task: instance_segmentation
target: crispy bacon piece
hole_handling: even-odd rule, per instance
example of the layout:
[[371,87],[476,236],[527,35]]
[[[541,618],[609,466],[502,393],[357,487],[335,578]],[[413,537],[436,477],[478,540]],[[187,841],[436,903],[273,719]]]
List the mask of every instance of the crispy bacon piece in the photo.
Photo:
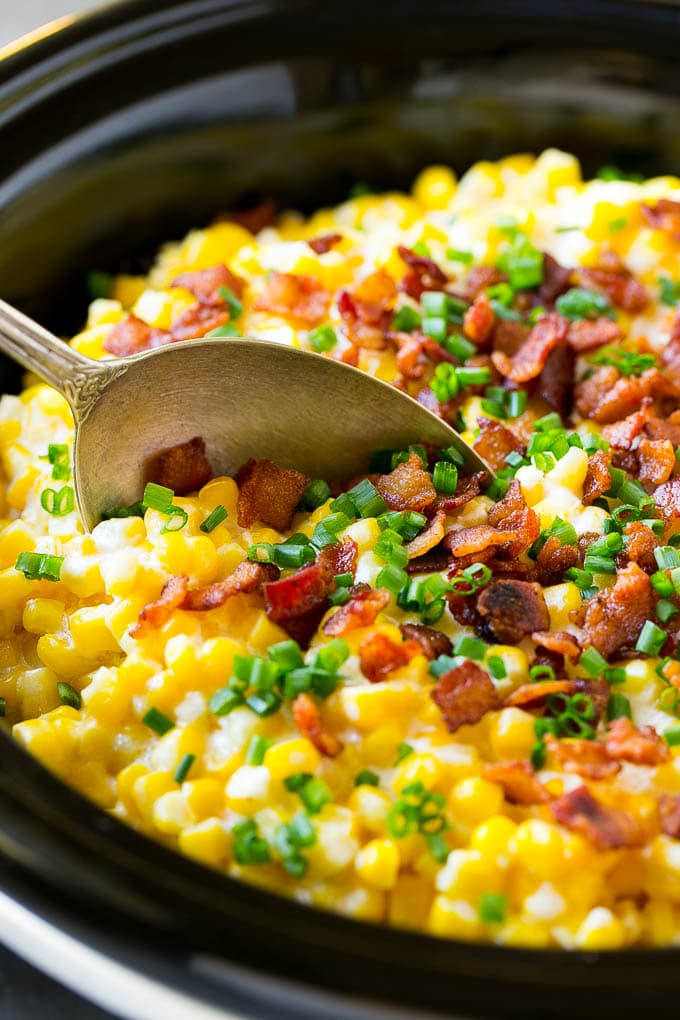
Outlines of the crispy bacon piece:
[[481,292],[465,312],[463,323],[463,330],[466,336],[478,345],[483,345],[489,338],[493,330],[495,319],[495,315],[486,292]]
[[299,732],[311,742],[322,755],[329,757],[337,757],[342,749],[342,744],[331,732],[324,727],[318,705],[308,693],[304,692],[296,696],[292,708],[293,720]]
[[612,304],[631,313],[642,311],[648,303],[648,297],[643,286],[613,251],[605,251],[600,254],[598,267],[579,267],[574,272],[573,277],[580,286],[596,290],[605,295]]
[[513,480],[510,484],[505,497],[500,501],[489,508],[488,515],[488,524],[503,531],[517,533],[517,540],[503,553],[509,559],[514,559],[527,549],[538,537],[540,530],[540,523],[537,515],[533,509],[529,508],[523,495],[519,482]]
[[503,702],[504,706],[520,707],[529,710],[543,705],[548,697],[557,694],[572,695],[576,689],[574,681],[568,680],[548,680],[524,684],[515,689]]
[[419,300],[423,292],[427,290],[442,290],[447,281],[447,277],[441,269],[432,259],[417,254],[409,248],[400,245],[397,249],[399,255],[407,266],[400,288],[415,300]]
[[640,209],[645,219],[651,228],[663,231],[670,234],[675,240],[680,240],[680,202],[665,198],[661,198],[653,205],[641,202]]
[[541,585],[535,583],[511,579],[493,580],[481,593],[477,601],[477,610],[484,619],[486,627],[500,643],[516,644],[525,636],[536,631],[549,630],[550,620]]
[[492,350],[501,352],[510,357],[514,356],[527,339],[531,331],[531,327],[525,323],[502,319],[498,319],[495,324],[492,339]]
[[256,310],[266,311],[290,320],[306,328],[311,328],[321,323],[327,316],[331,298],[329,293],[316,278],[306,275],[275,272],[270,277],[254,306]]
[[646,397],[664,395],[666,384],[660,372],[655,369],[649,369],[638,376],[622,377],[614,366],[604,365],[597,369],[593,375],[579,383],[576,388],[576,408],[582,416],[604,425],[619,421],[641,408]]
[[355,347],[382,350],[386,345],[386,338],[391,326],[393,310],[397,294],[396,286],[392,278],[383,268],[364,278],[353,292],[341,291],[337,303],[348,338]]
[[537,566],[540,570],[541,583],[546,584],[560,583],[566,570],[578,565],[579,559],[578,547],[573,545],[562,545],[558,538],[550,536],[539,551],[536,561]]
[[680,317],[676,314],[669,339],[662,352],[660,358],[662,365],[674,384],[679,386],[680,382]]
[[611,487],[611,477],[609,469],[611,461],[611,454],[607,451],[600,450],[589,457],[586,475],[584,481],[582,502],[586,505],[590,505]]
[[680,795],[663,794],[659,799],[659,811],[662,831],[668,836],[674,839],[680,839]]
[[243,295],[244,282],[229,270],[226,265],[221,264],[211,268],[192,272],[186,272],[179,275],[172,281],[171,287],[182,287],[191,292],[202,304],[213,305],[221,305],[225,303],[225,298],[220,292],[221,288],[226,288],[239,298]]
[[400,333],[394,333],[389,336],[397,345],[396,361],[398,370],[406,380],[416,380],[422,377],[427,363],[427,359],[424,349],[422,336]]
[[669,440],[651,440],[641,436],[638,446],[639,468],[639,480],[643,485],[652,487],[660,485],[668,480],[672,473],[676,463],[675,452],[673,446]]
[[321,255],[326,253],[332,249],[335,245],[342,241],[344,235],[337,233],[327,233],[307,241],[308,246],[317,254]]
[[327,599],[334,586],[334,567],[327,561],[319,557],[316,561],[298,570],[293,574],[285,578],[263,584],[267,615],[275,623],[283,625],[296,618],[303,616],[312,611],[325,608]]
[[639,521],[633,521],[625,525],[623,532],[626,539],[626,548],[620,556],[629,562],[637,563],[646,573],[656,572],[657,568],[654,552],[659,543],[656,536],[650,527]]
[[515,541],[518,537],[517,533],[501,531],[488,525],[479,525],[454,531],[449,531],[444,538],[444,546],[452,555],[458,559],[470,556],[479,556],[487,552],[492,556],[494,548],[506,546]]
[[381,611],[389,604],[390,596],[389,591],[381,588],[375,589],[369,589],[357,592],[326,621],[323,628],[325,634],[336,637],[342,636],[356,629],[372,625]]
[[581,354],[594,350],[604,345],[612,343],[620,339],[623,334],[619,325],[607,317],[600,317],[594,320],[583,319],[570,323],[567,335],[567,341],[576,353]]
[[429,695],[439,708],[448,730],[452,733],[457,731],[461,726],[478,722],[489,711],[500,708],[501,704],[495,688],[487,673],[482,670],[472,661],[467,660],[442,675]]
[[429,522],[426,528],[418,535],[413,539],[407,543],[405,547],[408,551],[409,559],[413,559],[423,555],[438,545],[444,537],[445,531],[446,512],[443,510],[438,510]]
[[162,346],[166,344],[201,338],[228,322],[230,318],[229,307],[224,305],[217,307],[209,305],[198,304],[186,310],[173,324],[169,332],[162,337],[156,338],[152,343],[152,347]]
[[228,578],[187,592],[180,608],[192,611],[208,611],[224,605],[228,600],[236,595],[261,591],[265,583],[275,581],[279,575],[279,569],[272,564],[260,564],[245,560],[239,564]]
[[333,576],[343,574],[350,573],[354,576],[356,569],[358,557],[358,546],[355,540],[347,536],[342,541],[335,543],[324,548],[319,555],[318,560],[331,572]]
[[515,433],[501,423],[481,416],[478,420],[480,432],[473,445],[476,452],[495,470],[507,467],[506,458],[512,452],[525,454],[525,446]]
[[653,416],[649,418],[645,425],[645,433],[650,439],[659,440],[665,439],[670,441],[674,447],[680,445],[680,412],[675,411],[665,420]]
[[459,478],[458,484],[455,493],[450,494],[444,493],[439,495],[429,509],[430,511],[444,510],[447,514],[459,509],[481,493],[482,487],[488,478],[488,472],[480,471],[466,478]]
[[421,511],[432,504],[438,497],[430,476],[424,469],[419,455],[411,453],[407,461],[400,464],[389,474],[379,476],[375,484],[381,496],[391,510],[406,511]]
[[658,508],[662,511],[664,518],[669,520],[680,517],[680,477],[674,477],[665,482],[655,489],[652,496]]
[[195,437],[190,440],[162,451],[154,457],[149,466],[149,478],[158,484],[171,489],[177,495],[181,496],[199,489],[213,477],[212,469],[207,458],[204,440],[200,437]]
[[572,270],[564,267],[550,255],[544,252],[543,261],[543,280],[537,292],[537,303],[541,306],[551,306],[560,295],[568,290]]
[[409,561],[404,568],[407,574],[414,575],[424,573],[432,573],[446,571],[450,565],[450,559],[446,551],[443,547],[438,547],[423,556]]
[[487,265],[477,265],[472,268],[463,279],[456,284],[456,295],[468,301],[474,301],[480,293],[489,287],[501,282],[504,278],[497,268]]
[[429,660],[433,660],[442,655],[452,655],[453,647],[451,640],[441,632],[424,624],[408,623],[400,625],[399,629],[406,639],[418,643],[422,651]]
[[654,617],[654,593],[648,576],[635,562],[618,571],[615,584],[611,587],[600,591],[586,602],[583,626],[585,644],[594,646],[607,660],[622,647],[634,645],[646,620]]
[[488,781],[498,784],[503,788],[505,797],[510,803],[530,806],[548,802],[550,798],[549,794],[539,781],[529,764],[525,762],[514,761],[506,763],[489,766],[484,770],[484,778]]
[[565,772],[577,774],[584,778],[595,780],[604,779],[620,771],[620,765],[609,758],[603,744],[592,740],[578,739],[558,740],[549,733],[545,739],[546,746],[557,767]]
[[645,397],[642,401],[640,409],[634,412],[623,419],[604,427],[601,434],[610,444],[618,449],[630,450],[652,415],[651,406],[653,402],[650,397]]
[[103,345],[106,351],[120,357],[132,355],[151,349],[154,345],[154,341],[166,332],[152,327],[132,313],[128,313],[124,318],[114,325]]
[[670,759],[670,751],[667,745],[652,726],[635,727],[631,720],[626,717],[620,717],[610,722],[605,740],[605,746],[608,757],[616,761],[626,761],[641,765],[658,765]]
[[500,351],[494,351],[492,358],[494,365],[502,375],[517,383],[524,383],[538,376],[545,365],[551,351],[566,337],[569,322],[557,314],[549,313],[540,318],[512,359]]
[[570,659],[575,660],[580,656],[581,652],[580,646],[576,638],[572,634],[562,631],[553,632],[549,631],[538,631],[531,634],[533,642],[541,647]]
[[129,632],[132,637],[139,639],[160,628],[171,618],[174,611],[182,605],[188,590],[188,577],[184,575],[177,575],[170,578],[164,585],[158,600],[148,604],[140,612],[138,622]]
[[581,786],[561,796],[551,804],[551,810],[556,821],[569,829],[585,836],[600,850],[639,846],[642,842],[643,834],[636,820],[625,812],[604,805],[594,798],[586,786]]
[[296,509],[303,495],[309,480],[306,476],[296,470],[280,468],[270,460],[257,461],[252,459],[241,467],[235,477],[239,488],[237,510],[239,527],[249,528],[258,520],[280,531],[286,530],[289,526]]
[[372,683],[378,683],[386,679],[391,672],[409,663],[414,656],[423,653],[419,643],[412,641],[406,641],[399,644],[391,640],[386,634],[376,633],[363,640],[359,648],[360,668],[366,678]]
[[242,209],[235,209],[217,217],[217,222],[234,222],[255,235],[266,227],[274,224],[277,211],[277,205],[270,197],[260,201],[255,205]]
[[554,410],[558,412],[563,419],[567,418],[571,411],[573,400],[573,381],[576,356],[571,347],[564,341],[560,341],[549,354],[538,378],[535,393],[545,401]]

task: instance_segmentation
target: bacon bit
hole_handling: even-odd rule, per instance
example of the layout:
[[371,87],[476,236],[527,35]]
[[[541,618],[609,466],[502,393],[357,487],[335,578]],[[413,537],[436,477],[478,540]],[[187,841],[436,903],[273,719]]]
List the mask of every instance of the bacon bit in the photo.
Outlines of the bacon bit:
[[664,517],[668,520],[680,517],[680,477],[673,477],[656,488],[652,495],[658,509],[662,511]]
[[426,553],[438,545],[444,537],[445,529],[446,513],[442,510],[438,510],[427,526],[422,532],[404,546],[408,553],[409,559],[413,559]]
[[326,253],[343,240],[343,235],[338,233],[327,233],[307,241],[308,245],[316,254],[321,255]]
[[439,708],[448,730],[452,733],[457,731],[461,726],[478,722],[487,712],[501,707],[501,702],[494,686],[487,673],[482,670],[472,661],[466,660],[441,676],[429,695]]
[[270,312],[309,328],[316,326],[326,318],[331,298],[329,293],[316,278],[306,275],[275,272],[270,277],[255,304],[255,309]]
[[674,839],[680,839],[680,795],[663,794],[659,799],[659,807],[661,826],[663,833]]
[[404,568],[407,574],[411,575],[433,573],[445,571],[449,568],[450,562],[449,556],[443,548],[439,547],[429,553],[415,559],[408,561]]
[[342,749],[342,743],[329,731],[323,725],[319,708],[309,693],[303,692],[296,696],[292,706],[293,720],[299,732],[311,742],[320,753],[328,757],[337,757]]
[[499,785],[503,788],[505,797],[510,803],[530,806],[545,803],[550,800],[550,795],[539,781],[529,764],[525,762],[514,761],[508,763],[493,765],[486,768],[483,775],[486,780]]
[[535,394],[542,398],[552,409],[558,412],[563,419],[567,418],[571,411],[573,399],[573,381],[576,356],[572,348],[564,341],[560,341],[550,353],[538,378]]
[[634,521],[629,523],[624,527],[623,532],[626,537],[626,546],[621,555],[626,560],[637,564],[647,573],[655,572],[657,568],[654,552],[658,544],[658,540],[651,528],[641,522]]
[[220,293],[220,289],[224,287],[231,291],[237,298],[241,298],[245,284],[239,277],[232,273],[223,263],[212,268],[191,272],[186,272],[179,275],[172,281],[171,287],[181,287],[189,291],[203,304],[215,306],[225,304],[225,299]]
[[573,277],[580,286],[596,290],[605,295],[612,304],[631,313],[642,311],[648,303],[648,297],[642,285],[614,252],[605,250],[600,256],[598,267],[580,267],[574,271]]
[[489,508],[487,520],[490,525],[504,531],[517,533],[517,539],[505,553],[508,559],[516,558],[530,546],[538,537],[540,530],[540,523],[537,515],[534,510],[528,507],[519,483],[513,479],[504,498]]
[[320,557],[315,562],[298,570],[293,574],[285,578],[263,584],[263,588],[265,599],[267,616],[274,622],[283,625],[314,610],[325,608],[326,601],[334,586],[334,575],[332,565]]
[[628,450],[632,448],[634,441],[642,431],[652,414],[651,407],[653,401],[649,396],[642,400],[642,407],[623,419],[603,428],[602,435],[610,444],[618,449]]
[[599,780],[606,778],[620,771],[620,765],[610,760],[603,744],[590,740],[579,739],[559,740],[549,733],[545,738],[546,747],[559,769],[569,773],[574,773],[588,779]]
[[427,359],[424,351],[422,338],[416,335],[396,333],[392,335],[392,339],[397,343],[398,349],[396,357],[397,369],[406,380],[416,380],[422,377],[427,363]]
[[514,356],[526,341],[531,331],[531,327],[521,322],[516,322],[509,320],[500,319],[495,322],[492,340],[492,350],[501,352],[510,357]]
[[537,303],[541,306],[551,306],[560,295],[569,289],[569,283],[572,271],[564,267],[550,255],[545,253],[543,259],[543,280],[537,292]]
[[540,570],[541,582],[547,584],[560,583],[566,570],[578,565],[579,559],[578,547],[571,545],[562,545],[558,538],[550,536],[539,551],[536,561],[537,566]]
[[567,335],[567,341],[574,351],[580,354],[594,350],[604,345],[612,343],[620,339],[623,334],[619,325],[607,317],[600,317],[594,320],[583,319],[570,323]]
[[381,611],[389,604],[390,596],[389,591],[381,588],[375,589],[368,589],[357,592],[326,621],[323,628],[325,634],[335,637],[344,635],[354,630],[372,625]]
[[680,413],[676,411],[671,414],[668,419],[664,420],[656,417],[650,417],[645,426],[645,433],[650,439],[659,440],[669,440],[674,447],[680,446]]
[[518,539],[518,533],[501,531],[488,525],[480,525],[449,532],[444,537],[444,546],[455,558],[461,558],[473,555],[477,556],[487,551],[491,554],[493,549],[509,545]]
[[243,227],[254,235],[266,227],[272,225],[275,221],[277,210],[277,204],[271,199],[265,199],[250,208],[233,210],[218,217],[216,222],[233,222]]
[[172,326],[169,333],[162,338],[158,338],[152,343],[153,347],[162,346],[166,344],[201,338],[228,322],[230,318],[230,312],[227,306],[216,307],[200,304],[187,309]]
[[116,323],[103,344],[104,349],[110,353],[122,357],[136,354],[151,349],[154,345],[154,340],[165,332],[153,328],[144,321],[133,314],[129,312],[123,319]]
[[400,288],[415,300],[419,300],[423,292],[427,290],[441,290],[448,281],[446,276],[437,264],[430,258],[418,255],[410,249],[400,245],[397,249],[398,254],[408,267],[404,275]]
[[658,765],[670,759],[670,749],[652,726],[635,727],[631,720],[626,717],[619,717],[609,723],[609,727],[605,740],[605,746],[608,756],[613,760],[630,762],[640,765]]
[[651,228],[669,233],[675,239],[680,241],[680,202],[665,198],[660,198],[653,206],[646,203],[641,203],[640,208],[645,219]]
[[646,486],[657,486],[667,481],[672,473],[676,463],[675,451],[670,441],[666,440],[651,440],[641,437],[638,447],[639,463],[639,481]]
[[193,611],[206,611],[220,607],[235,595],[261,592],[265,583],[275,581],[279,575],[279,569],[272,564],[260,564],[245,560],[241,562],[227,579],[187,592],[181,604],[182,609]]
[[429,510],[443,510],[448,514],[462,507],[475,498],[480,495],[482,486],[488,479],[488,472],[480,471],[466,478],[460,478],[455,493],[451,494],[439,494]]
[[360,668],[366,678],[372,683],[383,682],[392,671],[408,664],[415,655],[422,654],[422,649],[417,641],[408,641],[398,644],[382,633],[376,633],[364,639],[359,648]]
[[585,644],[594,646],[607,660],[622,647],[634,645],[646,620],[654,616],[654,593],[648,576],[635,562],[618,571],[615,584],[611,587],[600,591],[586,602],[583,626]]
[[568,326],[567,320],[556,314],[550,313],[541,317],[515,355],[511,359],[501,351],[494,351],[492,358],[494,364],[501,374],[517,383],[524,383],[538,376],[545,365],[551,351],[566,337]]
[[548,680],[524,684],[515,689],[503,702],[504,707],[511,706],[527,709],[535,708],[543,705],[548,697],[557,694],[572,695],[576,689],[574,681],[568,680]]
[[680,317],[676,314],[670,337],[661,354],[660,359],[663,366],[666,371],[676,385],[680,384]]
[[474,449],[489,465],[492,469],[497,470],[507,467],[506,460],[509,453],[516,452],[524,455],[526,448],[519,438],[508,428],[499,422],[480,416],[478,423],[480,430],[480,434],[474,441]]
[[319,555],[318,559],[334,576],[347,573],[355,575],[358,557],[358,546],[355,540],[348,536],[340,541],[324,548]]
[[562,631],[555,632],[547,631],[532,632],[531,637],[534,643],[550,651],[571,659],[575,660],[581,655],[581,649],[577,640],[572,634]]
[[181,496],[200,489],[213,477],[213,471],[207,458],[204,440],[200,437],[195,437],[190,440],[162,451],[154,457],[149,467],[149,477],[156,483],[171,489],[177,495]]
[[390,474],[378,476],[375,484],[381,496],[391,510],[408,511],[421,511],[433,503],[437,497],[430,475],[424,470],[419,455],[411,453],[407,461],[400,464]]
[[300,472],[290,469],[282,469],[269,460],[256,461],[252,459],[240,468],[235,478],[239,487],[237,508],[239,527],[250,528],[257,520],[267,524],[279,531],[283,531],[288,528],[296,509],[303,495],[309,479]]
[[160,628],[171,618],[174,611],[181,606],[188,592],[188,577],[184,575],[177,575],[170,578],[164,585],[158,600],[148,604],[140,612],[137,624],[130,631],[131,636],[138,639],[148,636],[152,631]]
[[550,618],[543,594],[542,587],[536,583],[510,579],[493,580],[481,593],[477,601],[477,610],[485,620],[485,627],[489,629],[498,641],[505,644],[516,644],[525,636],[536,631],[548,630],[550,626]]
[[654,396],[655,387],[659,380],[660,373],[653,369],[646,371],[639,376],[622,377],[614,366],[601,366],[593,375],[579,383],[576,388],[576,408],[582,416],[601,424],[607,424],[620,421],[639,409],[646,397]]
[[481,292],[465,312],[463,323],[463,331],[467,337],[480,346],[485,343],[492,333],[495,321],[495,315],[486,292]]
[[352,293],[343,290],[338,297],[337,305],[349,340],[355,347],[379,350],[386,346],[386,335],[390,330],[393,310],[397,294],[396,286],[392,278],[383,268],[366,277]]
[[556,821],[569,829],[585,836],[600,850],[613,849],[626,846],[631,847],[640,845],[643,840],[643,834],[636,820],[625,812],[604,805],[594,798],[584,785],[560,797],[551,804],[551,810]]
[[399,629],[406,639],[418,643],[422,652],[428,660],[433,660],[442,655],[452,655],[453,645],[449,638],[441,632],[424,624],[408,623],[400,625]]
[[590,505],[611,487],[611,476],[609,468],[611,461],[611,454],[607,451],[598,451],[589,457],[587,469],[584,481],[582,502],[586,505]]
[[486,265],[477,265],[471,269],[464,279],[456,283],[456,295],[468,301],[474,301],[487,287],[495,285],[504,279],[503,275],[494,267]]

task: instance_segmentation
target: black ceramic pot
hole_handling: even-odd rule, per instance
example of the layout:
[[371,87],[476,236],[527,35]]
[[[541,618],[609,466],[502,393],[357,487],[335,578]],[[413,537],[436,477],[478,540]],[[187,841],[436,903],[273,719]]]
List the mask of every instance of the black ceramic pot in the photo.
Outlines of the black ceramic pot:
[[[154,244],[210,219],[219,210],[264,194],[303,208],[342,197],[353,180],[389,187],[408,184],[419,167],[436,159],[463,168],[473,160],[557,144],[581,155],[587,171],[607,161],[645,172],[680,171],[680,8],[670,0],[288,0],[130,0],[104,9],[0,60],[0,292],[56,329],[75,329],[84,313],[84,271],[142,262]],[[3,733],[0,737],[0,851],[3,861],[0,919],[3,938],[48,970],[133,1018],[246,1016],[317,1017],[482,1016],[530,1018],[676,1015],[680,984],[680,950],[596,955],[510,950],[452,942],[364,925],[310,910],[214,874],[148,841],[97,810],[46,772]],[[4,388],[13,386],[13,372],[5,362]]]

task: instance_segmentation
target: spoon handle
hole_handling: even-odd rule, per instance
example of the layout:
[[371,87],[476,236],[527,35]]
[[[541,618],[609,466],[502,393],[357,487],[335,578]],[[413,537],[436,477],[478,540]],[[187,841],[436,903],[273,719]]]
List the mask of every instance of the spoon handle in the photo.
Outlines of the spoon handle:
[[95,362],[76,352],[70,346],[5,302],[0,299],[0,350],[19,363],[26,369],[35,373],[61,393],[68,401],[76,417],[81,419],[85,406],[92,401],[93,391],[99,391],[104,388],[115,371],[106,363]]

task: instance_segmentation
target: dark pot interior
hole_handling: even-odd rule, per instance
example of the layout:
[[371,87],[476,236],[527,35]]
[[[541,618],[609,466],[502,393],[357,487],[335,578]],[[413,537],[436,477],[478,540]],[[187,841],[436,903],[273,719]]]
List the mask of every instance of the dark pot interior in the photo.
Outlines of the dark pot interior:
[[[217,211],[264,196],[305,209],[342,198],[355,180],[388,187],[408,185],[419,168],[434,160],[462,169],[476,159],[556,145],[578,153],[587,172],[608,161],[647,173],[680,171],[680,80],[677,75],[680,11],[675,3],[524,0],[289,0],[157,0],[128,0],[0,62],[0,293],[57,330],[74,331],[84,318],[86,270],[142,266],[157,243],[208,221]],[[16,897],[68,927],[77,926],[113,954],[211,1001],[230,1001],[246,1012],[271,1011],[271,996],[281,1016],[368,1016],[372,1004],[451,1014],[550,1017],[637,1015],[642,1007],[670,1017],[680,986],[680,957],[672,951],[583,956],[469,946],[370,927],[313,912],[214,875],[157,847],[101,814],[50,776],[3,735],[0,741],[0,849],[6,860],[6,884]],[[197,952],[253,968],[240,974],[196,971]],[[332,990],[336,999],[304,1000],[297,981]],[[18,373],[5,361],[3,388],[16,388]],[[269,985],[264,974],[288,977],[294,985]]]

